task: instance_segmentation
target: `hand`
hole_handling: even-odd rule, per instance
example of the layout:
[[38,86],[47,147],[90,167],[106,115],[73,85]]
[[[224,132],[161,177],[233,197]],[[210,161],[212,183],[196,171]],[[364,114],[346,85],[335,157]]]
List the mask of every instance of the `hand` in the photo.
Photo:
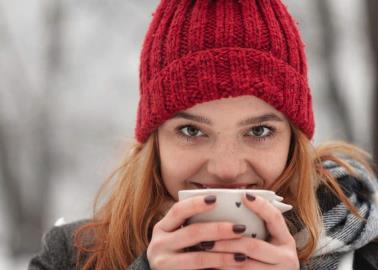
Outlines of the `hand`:
[[240,227],[229,222],[211,222],[192,224],[182,227],[186,220],[192,216],[199,213],[208,211],[215,207],[216,202],[210,203],[205,203],[205,197],[208,202],[216,196],[197,196],[182,201],[176,202],[162,219],[154,226],[151,241],[147,249],[147,257],[151,270],[190,269],[201,269],[225,267],[230,270],[233,266],[237,268],[241,263],[240,260],[245,260],[246,256],[242,254],[224,253],[223,252],[217,253],[205,251],[186,252],[183,250],[204,242],[203,247],[211,248],[214,240],[225,240],[240,239],[245,229],[240,231]]
[[269,241],[265,241],[253,238],[245,237],[237,239],[217,241],[212,249],[215,252],[238,252],[243,253],[249,257],[240,265],[236,267],[222,267],[217,269],[225,269],[230,270],[234,269],[257,270],[271,270],[275,269],[284,270],[296,270],[300,268],[299,261],[296,250],[296,244],[294,239],[290,233],[281,212],[270,203],[261,197],[255,196],[250,197],[248,200],[246,195],[243,199],[243,204],[259,216],[265,221],[267,229],[271,236]]

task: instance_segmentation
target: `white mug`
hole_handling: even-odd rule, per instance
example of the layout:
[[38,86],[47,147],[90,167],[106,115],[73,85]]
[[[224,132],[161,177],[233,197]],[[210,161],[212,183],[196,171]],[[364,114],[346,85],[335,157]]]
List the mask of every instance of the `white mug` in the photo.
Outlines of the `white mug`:
[[242,196],[247,193],[262,197],[271,203],[281,211],[282,213],[292,209],[292,206],[281,202],[283,198],[277,195],[272,190],[252,189],[233,189],[210,188],[206,189],[180,190],[178,193],[179,200],[183,200],[192,197],[202,195],[216,195],[216,206],[210,211],[198,214],[192,217],[188,220],[188,224],[213,221],[227,221],[236,224],[242,224],[246,226],[246,230],[243,235],[264,240],[267,238],[267,232],[263,220],[250,209],[243,205],[242,200]]

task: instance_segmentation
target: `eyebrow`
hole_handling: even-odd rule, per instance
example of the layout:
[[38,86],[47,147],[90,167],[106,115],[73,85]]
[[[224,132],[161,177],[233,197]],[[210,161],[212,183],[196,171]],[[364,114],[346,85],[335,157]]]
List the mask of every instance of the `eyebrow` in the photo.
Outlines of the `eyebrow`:
[[[240,126],[244,126],[246,125],[257,124],[263,122],[269,121],[284,122],[284,120],[275,114],[273,113],[268,113],[270,114],[265,114],[260,116],[248,118],[241,121],[236,125]],[[200,115],[196,115],[185,112],[177,112],[179,113],[175,114],[173,118],[181,118],[190,120],[209,125],[212,125],[212,121],[205,117]]]

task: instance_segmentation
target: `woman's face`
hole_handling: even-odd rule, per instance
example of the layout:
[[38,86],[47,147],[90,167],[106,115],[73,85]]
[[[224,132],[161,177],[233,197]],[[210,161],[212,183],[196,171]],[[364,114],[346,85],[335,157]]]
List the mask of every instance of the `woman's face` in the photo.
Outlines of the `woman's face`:
[[284,170],[287,161],[290,143],[291,131],[288,121],[283,114],[267,103],[260,99],[253,96],[239,96],[241,97],[222,99],[200,104],[178,113],[159,127],[158,136],[161,164],[161,172],[164,183],[171,196],[178,200],[177,192],[182,189],[191,189],[211,187],[224,188],[269,188]]

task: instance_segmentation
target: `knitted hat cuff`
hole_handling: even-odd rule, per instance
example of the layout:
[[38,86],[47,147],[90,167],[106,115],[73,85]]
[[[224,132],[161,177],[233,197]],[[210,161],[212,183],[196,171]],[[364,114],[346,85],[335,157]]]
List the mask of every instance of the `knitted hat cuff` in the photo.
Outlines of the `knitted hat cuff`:
[[196,51],[172,62],[157,74],[143,88],[148,94],[142,94],[139,103],[135,133],[138,142],[145,142],[150,134],[165,121],[178,112],[189,108],[197,104],[217,99],[245,95],[253,95],[263,100],[284,114],[311,139],[314,132],[314,121],[312,111],[312,102],[308,84],[306,78],[285,62],[274,57],[269,53],[251,48],[237,48],[227,47]]

